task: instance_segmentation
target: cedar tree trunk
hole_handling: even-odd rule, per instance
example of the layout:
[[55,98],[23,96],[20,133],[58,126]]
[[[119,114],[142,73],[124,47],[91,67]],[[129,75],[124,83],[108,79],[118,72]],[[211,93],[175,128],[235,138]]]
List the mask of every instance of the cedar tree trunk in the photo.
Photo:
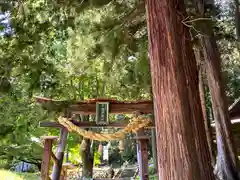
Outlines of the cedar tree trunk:
[[[206,66],[207,77],[213,106],[213,112],[216,126],[217,153],[218,152],[217,158],[217,162],[215,171],[219,178],[226,180],[238,180],[238,162],[232,134],[231,123],[229,116],[227,98],[225,93],[225,89],[222,77],[221,70],[221,60],[220,55],[215,38],[214,37],[212,22],[210,20],[203,22],[199,22],[198,26],[200,29],[202,34],[200,38],[203,49]],[[204,10],[205,12],[204,2],[201,0],[196,0],[196,8],[200,16],[204,18]],[[214,4],[211,6],[214,7]]]
[[186,18],[186,14],[183,0],[148,0],[146,5],[148,18],[149,49],[151,69],[155,119],[157,140],[158,164],[158,172],[160,180],[210,180],[214,179],[211,163],[204,126],[198,88],[198,75],[196,63],[189,34],[189,29],[181,22]]
[[207,114],[205,98],[204,85],[203,80],[204,66],[202,54],[199,48],[194,48],[194,51],[197,62],[199,66],[199,90],[201,105],[203,113],[203,117],[206,133],[208,145],[209,148],[212,165],[214,168],[215,162],[215,154],[213,142],[213,134],[210,119],[208,119]]

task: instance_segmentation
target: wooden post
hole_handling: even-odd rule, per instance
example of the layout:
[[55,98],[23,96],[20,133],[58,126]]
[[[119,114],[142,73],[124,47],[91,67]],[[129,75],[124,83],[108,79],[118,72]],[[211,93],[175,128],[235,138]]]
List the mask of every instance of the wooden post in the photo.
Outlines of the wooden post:
[[144,132],[143,130],[139,130],[138,134],[137,132],[137,138],[136,136],[137,142],[137,148],[139,169],[140,180],[147,180],[149,179],[148,170],[148,147],[147,149],[148,143],[148,139],[150,139],[146,136],[144,136]]
[[49,178],[49,171],[51,156],[52,149],[52,145],[54,140],[58,138],[54,136],[46,136],[41,138],[44,140],[44,146],[42,159],[41,170],[41,180],[48,180]]
[[57,161],[58,163],[56,164],[55,162],[54,164],[52,172],[52,177],[51,175],[52,180],[59,180],[60,178],[62,166],[64,156],[64,152],[67,142],[67,140],[68,132],[66,128],[61,128],[60,131],[60,138],[59,143],[57,149],[56,155]]

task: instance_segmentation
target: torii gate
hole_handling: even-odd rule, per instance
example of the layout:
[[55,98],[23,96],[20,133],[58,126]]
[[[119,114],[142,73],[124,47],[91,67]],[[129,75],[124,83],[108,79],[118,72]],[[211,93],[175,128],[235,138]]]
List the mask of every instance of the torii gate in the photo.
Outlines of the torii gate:
[[[91,99],[87,101],[62,101],[50,99],[42,97],[35,97],[37,102],[41,104],[43,108],[52,111],[62,112],[64,117],[69,118],[73,115],[96,115],[96,104],[100,102],[100,103],[105,102],[109,103],[108,108],[109,113],[118,114],[133,114],[137,112],[141,114],[153,114],[153,104],[151,100],[135,101],[120,101],[109,99]],[[49,127],[60,128],[60,137],[57,149],[56,157],[52,151],[52,144],[55,137],[44,137],[45,142],[44,145],[44,151],[42,165],[41,176],[42,180],[49,179],[48,171],[49,173],[49,162],[52,155],[54,162],[52,173],[52,180],[59,180],[60,178],[63,160],[65,147],[67,143],[68,130],[58,122],[40,122],[40,127]],[[138,150],[139,171],[141,180],[148,180],[148,156],[147,147],[148,137],[145,136],[143,130],[140,130],[137,134]],[[122,128],[126,126],[127,124],[126,120],[107,124],[103,125],[100,125],[95,122],[82,122],[74,120],[71,120],[72,123],[82,128],[107,127]],[[153,122],[146,128],[154,128]]]

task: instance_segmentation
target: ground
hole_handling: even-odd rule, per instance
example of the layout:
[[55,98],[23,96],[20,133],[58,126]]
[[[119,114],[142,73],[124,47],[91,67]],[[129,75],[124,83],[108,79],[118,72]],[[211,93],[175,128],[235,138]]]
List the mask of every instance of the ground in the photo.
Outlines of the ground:
[[39,176],[37,174],[31,173],[18,173],[5,170],[0,170],[0,180],[40,180]]
[[[39,173],[21,173],[13,172],[6,170],[0,169],[0,180],[40,180],[39,175]],[[68,180],[74,180],[79,179],[77,175],[77,171],[73,172],[74,173],[69,173]],[[133,173],[134,175],[134,171],[133,172],[130,172],[130,170],[132,171],[132,169],[130,168],[128,168],[123,171],[126,172],[122,174],[121,178],[124,178],[124,174],[131,174]],[[155,180],[157,179],[155,175],[152,175],[151,168],[149,170],[150,175],[149,180]],[[137,177],[136,180],[139,180],[139,177]],[[135,168],[133,168],[133,170],[135,170]],[[126,175],[125,179],[127,177]]]

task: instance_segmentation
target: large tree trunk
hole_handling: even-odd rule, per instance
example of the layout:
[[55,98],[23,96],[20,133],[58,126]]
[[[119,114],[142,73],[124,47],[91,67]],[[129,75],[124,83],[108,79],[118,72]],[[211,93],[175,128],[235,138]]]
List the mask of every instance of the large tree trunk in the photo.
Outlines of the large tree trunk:
[[147,0],[148,25],[150,58],[152,81],[155,119],[157,139],[158,163],[158,172],[160,180],[210,180],[214,179],[207,143],[206,134],[203,121],[198,88],[198,74],[189,34],[189,29],[181,22],[186,18],[186,14],[183,0]]
[[[216,127],[217,150],[218,152],[216,170],[217,175],[222,179],[227,180],[238,180],[238,164],[237,157],[232,134],[230,118],[229,118],[227,98],[226,97],[221,71],[221,62],[220,55],[214,35],[211,21],[206,22],[199,22],[198,26],[200,29],[202,34],[200,39],[202,44],[206,65],[207,76],[211,97],[212,99],[213,111]],[[196,8],[201,16],[204,17],[205,8],[202,0],[196,0]],[[212,6],[214,7],[214,3]]]
[[199,90],[201,105],[203,113],[203,119],[205,127],[207,139],[209,151],[210,151],[210,155],[213,168],[215,164],[215,154],[213,140],[213,134],[210,119],[208,119],[207,114],[205,98],[204,85],[203,80],[204,68],[202,54],[199,48],[195,47],[194,50],[195,55],[197,62],[199,66],[198,71],[199,69]]

